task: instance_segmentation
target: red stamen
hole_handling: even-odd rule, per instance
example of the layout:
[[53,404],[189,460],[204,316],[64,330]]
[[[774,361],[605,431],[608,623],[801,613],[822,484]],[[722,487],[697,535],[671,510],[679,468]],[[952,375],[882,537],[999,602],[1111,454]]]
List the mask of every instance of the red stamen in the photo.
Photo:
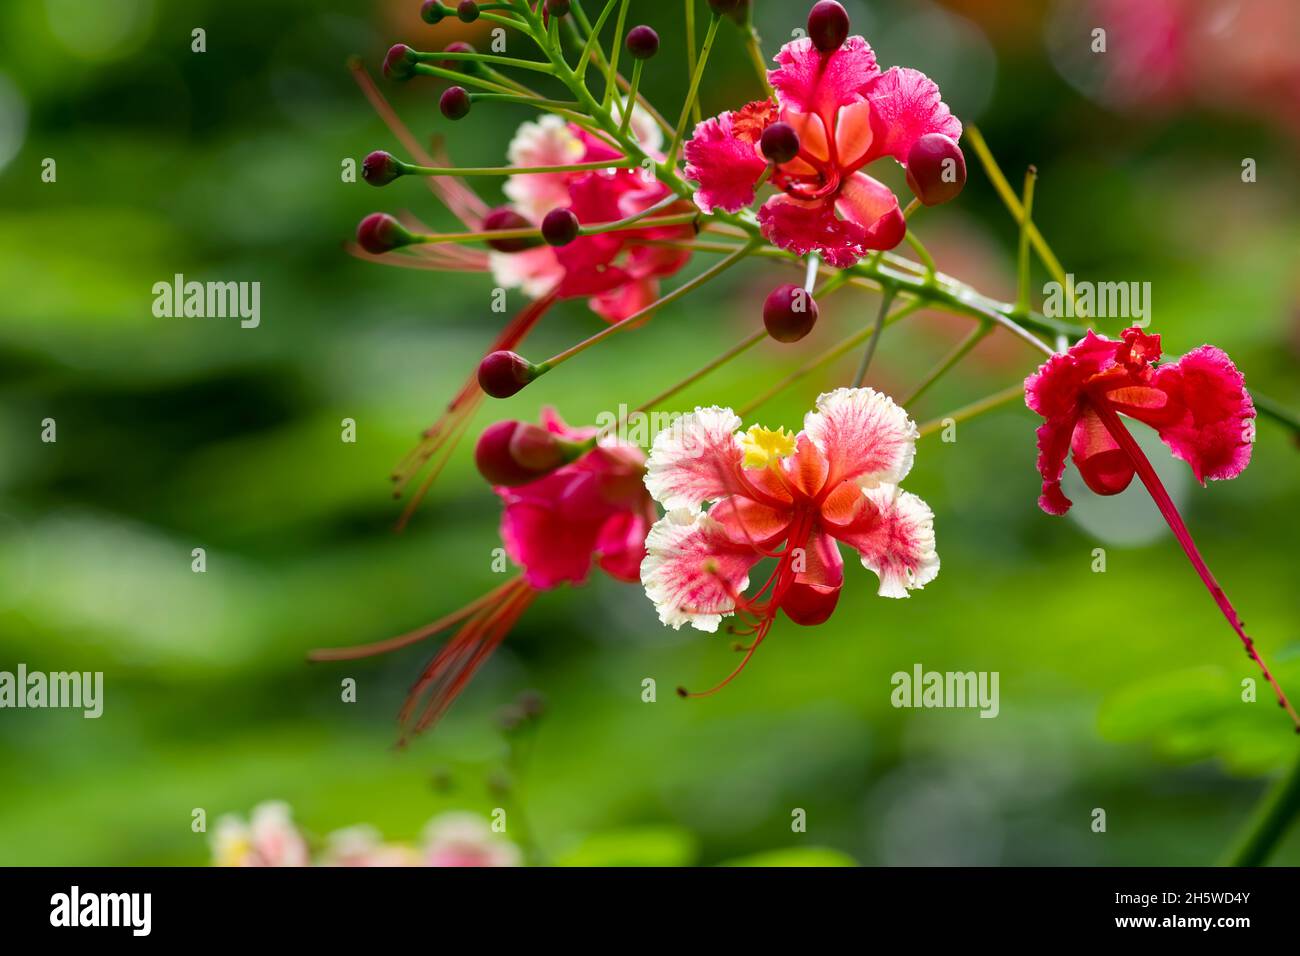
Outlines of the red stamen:
[[1146,457],[1109,402],[1103,396],[1092,396],[1091,401],[1105,427],[1133,463],[1136,471],[1191,563],[1225,618],[1244,644],[1247,653],[1258,666],[1276,694],[1280,706],[1284,708],[1300,734],[1300,717],[1292,706],[1255,647],[1253,640],[1248,636],[1234,608],[1205,563],[1175,505]]

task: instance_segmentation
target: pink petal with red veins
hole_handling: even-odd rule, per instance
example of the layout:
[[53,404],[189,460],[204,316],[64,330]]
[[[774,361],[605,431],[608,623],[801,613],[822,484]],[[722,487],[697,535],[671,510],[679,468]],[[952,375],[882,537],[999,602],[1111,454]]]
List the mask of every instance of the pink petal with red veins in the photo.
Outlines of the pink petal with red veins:
[[722,617],[735,611],[734,596],[748,588],[748,572],[762,555],[748,546],[735,544],[723,527],[704,514],[677,508],[655,523],[645,541],[646,555],[640,570],[641,581],[662,622],[677,629],[687,622],[698,630],[715,632]]
[[738,489],[736,475],[741,463],[742,453],[736,433],[742,421],[731,409],[714,406],[697,410],[682,417],[656,435],[647,464],[645,484],[653,497],[668,510],[680,508],[698,509],[703,503],[727,497]]
[[896,484],[909,472],[915,455],[915,442],[919,435],[916,425],[891,398],[870,388],[841,388],[818,397],[815,410],[805,417],[804,434],[816,445],[831,467],[829,481],[836,483],[852,478],[862,485],[882,483]]
[[841,268],[852,266],[867,252],[868,231],[856,222],[837,218],[831,202],[804,203],[778,195],[767,201],[759,210],[757,216],[763,235],[780,248],[802,255],[815,251],[822,255],[827,264]]
[[828,55],[821,54],[809,38],[798,39],[784,45],[775,57],[780,67],[769,72],[769,80],[782,106],[807,113],[818,113],[830,121],[838,107],[861,101],[863,89],[880,74],[874,53],[863,37],[849,36],[842,46]]
[[861,512],[861,518],[846,527],[830,524],[824,525],[825,530],[858,551],[864,567],[876,573],[880,580],[879,596],[899,598],[906,597],[909,590],[922,588],[937,576],[940,564],[935,547],[932,512],[923,499],[892,486],[884,484],[862,491],[867,501]]
[[732,113],[724,112],[697,125],[690,141],[685,144],[686,177],[701,184],[695,195],[696,205],[706,214],[718,209],[735,212],[751,204],[755,197],[755,184],[766,167],[766,162],[760,155],[753,142],[735,135],[732,128]]
[[829,466],[827,461],[813,441],[805,433],[798,436],[795,454],[783,462],[784,471],[791,483],[805,495],[811,497],[817,495],[822,489],[828,476]]
[[1250,462],[1256,410],[1244,384],[1244,377],[1222,350],[1206,345],[1193,350],[1174,363],[1161,366],[1155,372],[1154,385],[1167,393],[1172,407],[1183,409],[1183,414],[1175,423],[1158,428],[1160,436],[1175,455],[1190,464],[1198,481],[1230,479],[1240,474]]
[[866,231],[865,246],[870,249],[888,250],[894,248],[904,239],[906,231],[906,221],[903,216],[896,196],[887,186],[862,173],[855,173],[843,185],[836,204],[838,211],[844,216],[862,225]]
[[1094,410],[1086,406],[1072,433],[1071,450],[1074,462],[1088,487],[1095,493],[1101,495],[1114,495],[1124,490],[1131,482],[1135,471],[1133,463],[1111,435]]
[[877,156],[890,155],[904,165],[911,148],[919,138],[930,133],[940,133],[955,141],[961,137],[962,125],[943,102],[937,85],[924,74],[909,68],[893,67],[874,80],[865,92],[872,105],[878,125],[883,134],[873,146],[872,151]]
[[869,100],[841,108],[836,121],[835,137],[839,165],[842,169],[853,170],[870,161],[872,150],[875,140],[874,108]]
[[824,622],[831,616],[838,601],[843,582],[843,560],[834,538],[821,532],[813,532],[803,546],[801,555],[792,556],[796,573],[794,580],[781,596],[779,607],[792,622],[803,626],[813,626]]
[[600,567],[616,580],[632,583],[639,581],[640,566],[645,556],[644,543],[651,525],[651,516],[625,511],[613,516],[602,526],[596,544]]

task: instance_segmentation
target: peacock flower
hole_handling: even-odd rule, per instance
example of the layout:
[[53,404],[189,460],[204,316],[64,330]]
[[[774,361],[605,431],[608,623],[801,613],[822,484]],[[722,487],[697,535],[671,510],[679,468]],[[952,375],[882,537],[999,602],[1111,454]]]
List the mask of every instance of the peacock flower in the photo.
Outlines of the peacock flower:
[[855,34],[825,53],[808,36],[785,44],[775,58],[780,66],[767,74],[775,99],[758,101],[700,122],[685,147],[686,175],[700,185],[694,199],[701,210],[735,212],[752,204],[772,160],[769,182],[778,190],[757,212],[763,235],[780,248],[800,254],[818,251],[831,266],[849,267],[870,250],[889,250],[905,237],[906,223],[892,189],[863,172],[869,164],[888,155],[907,168],[910,152],[922,137],[937,134],[955,142],[963,128],[942,101],[938,86],[920,71],[895,66],[882,73],[866,40]]
[[309,865],[309,852],[306,842],[292,821],[291,810],[287,804],[276,801],[267,801],[254,808],[248,822],[235,815],[224,816],[218,821],[211,841],[214,865],[228,867],[303,867]]
[[[699,630],[715,632],[722,618],[736,613],[748,622],[741,632],[755,636],[750,653],[765,636],[778,610],[799,625],[813,625],[827,620],[836,606],[845,575],[838,541],[857,551],[863,565],[879,577],[879,595],[900,598],[934,580],[939,570],[930,508],[920,498],[897,487],[911,468],[918,432],[912,420],[888,397],[869,388],[843,388],[821,395],[799,434],[755,426],[741,432],[741,420],[730,408],[698,408],[656,437],[648,462],[646,485],[668,513],[650,529],[640,578],[663,623],[678,628],[687,622]],[[770,556],[778,563],[756,595],[745,596],[752,566]]]
[[1160,337],[1134,327],[1125,330],[1118,341],[1091,332],[1067,351],[1053,356],[1025,381],[1026,404],[1046,420],[1038,429],[1038,467],[1043,479],[1040,507],[1050,514],[1061,515],[1072,505],[1059,486],[1067,457],[1071,457],[1088,487],[1099,495],[1114,495],[1126,489],[1135,475],[1135,463],[1113,432],[1114,412],[1126,415],[1153,427],[1174,455],[1190,465],[1197,480],[1234,478],[1244,470],[1251,457],[1255,410],[1242,375],[1224,352],[1208,344],[1195,349],[1176,361],[1155,365],[1161,355]]
[[491,827],[482,817],[467,812],[449,812],[434,818],[426,827],[424,837],[424,865],[432,867],[514,867],[522,865],[522,854],[516,845],[493,831]]
[[379,832],[372,826],[361,824],[334,831],[326,837],[326,848],[320,865],[336,867],[407,867],[421,865],[421,855],[413,848],[402,844],[386,843]]

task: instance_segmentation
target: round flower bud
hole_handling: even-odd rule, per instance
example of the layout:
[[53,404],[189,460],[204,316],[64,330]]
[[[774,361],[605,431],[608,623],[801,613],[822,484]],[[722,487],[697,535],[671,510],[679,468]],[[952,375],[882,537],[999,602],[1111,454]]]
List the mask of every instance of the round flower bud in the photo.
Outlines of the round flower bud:
[[656,31],[647,25],[638,25],[628,32],[626,40],[626,46],[629,53],[634,59],[643,60],[651,58],[659,51],[659,37]]
[[571,5],[570,0],[546,0],[545,7],[546,13],[551,16],[562,17],[569,13]]
[[575,240],[579,235],[580,224],[576,216],[569,208],[556,208],[546,214],[540,227],[543,239],[551,246],[564,246]]
[[537,368],[521,356],[511,351],[500,350],[487,355],[480,364],[477,375],[480,386],[487,395],[496,398],[505,398],[514,395],[538,375]]
[[534,424],[518,421],[502,421],[489,426],[481,435],[475,450],[475,463],[482,476],[492,485],[515,486],[534,481],[566,463],[566,452],[557,435]]
[[439,105],[440,110],[445,117],[452,120],[459,120],[468,115],[471,105],[470,95],[464,87],[454,86],[444,91],[440,98]]
[[810,332],[817,321],[819,310],[812,294],[799,285],[787,283],[779,286],[771,292],[764,303],[763,316],[765,326],[770,336],[780,342],[789,343],[800,340]]
[[390,183],[403,174],[399,163],[390,153],[380,150],[371,152],[363,161],[362,168],[362,176],[364,181],[374,186],[383,186]]
[[391,47],[386,55],[383,65],[383,75],[390,80],[398,81],[410,79],[414,74],[414,68],[417,62],[415,51],[407,45],[399,43]]
[[414,236],[391,215],[384,213],[374,213],[364,218],[359,225],[357,232],[357,242],[367,252],[378,255],[409,244],[414,241]]
[[850,25],[849,17],[843,6],[835,0],[819,0],[810,11],[807,23],[807,31],[815,47],[823,53],[830,53],[840,48],[848,36]]
[[474,0],[461,0],[457,7],[457,16],[463,23],[473,23],[480,17],[480,11],[478,5]]
[[420,14],[423,21],[429,24],[439,24],[451,11],[438,0],[425,0],[421,8]]
[[775,122],[767,127],[763,132],[760,139],[760,147],[766,159],[779,164],[788,162],[796,157],[799,151],[800,143],[797,133],[790,124],[783,122]]
[[[482,231],[512,230],[533,228],[533,224],[516,211],[507,207],[500,207],[490,211],[484,218],[481,224]],[[487,239],[488,246],[495,250],[505,253],[517,253],[538,245],[538,240],[530,238]]]
[[957,196],[963,189],[967,174],[964,156],[958,144],[948,137],[939,133],[930,133],[919,138],[908,152],[906,177],[909,186],[920,201],[928,207],[949,201]]

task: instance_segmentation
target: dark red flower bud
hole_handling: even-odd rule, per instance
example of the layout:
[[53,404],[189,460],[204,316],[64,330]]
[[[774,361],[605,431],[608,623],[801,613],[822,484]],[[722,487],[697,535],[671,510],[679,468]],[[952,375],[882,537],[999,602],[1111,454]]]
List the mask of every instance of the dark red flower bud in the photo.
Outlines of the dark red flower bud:
[[[484,231],[530,229],[534,225],[516,211],[507,207],[500,207],[490,211],[484,218],[480,227]],[[539,245],[539,240],[532,238],[509,238],[487,240],[488,247],[504,253],[516,253]]]
[[470,95],[465,88],[458,86],[453,86],[444,91],[440,98],[439,105],[440,110],[445,117],[452,120],[459,120],[468,115],[471,105]]
[[374,213],[364,218],[359,225],[357,232],[357,243],[368,252],[378,255],[409,244],[416,238],[391,215],[384,213]]
[[364,181],[374,186],[383,186],[390,183],[403,174],[402,166],[389,152],[378,150],[370,153],[364,160],[362,166],[362,174]]
[[457,7],[457,16],[463,23],[473,23],[480,17],[480,11],[478,5],[474,0],[461,0]]
[[556,208],[546,214],[540,227],[543,239],[551,246],[564,246],[575,240],[579,235],[580,224],[576,216],[569,208]]
[[537,368],[517,353],[502,350],[491,353],[481,361],[478,371],[478,382],[485,393],[495,398],[506,398],[515,394],[540,374]]
[[823,53],[830,53],[840,48],[848,36],[850,25],[849,17],[843,6],[835,0],[819,0],[810,11],[807,23],[807,31],[815,47]]
[[570,0],[546,0],[545,9],[548,15],[558,17],[563,17],[569,13],[571,5]]
[[784,284],[771,291],[764,304],[763,317],[765,326],[770,336],[780,342],[789,343],[798,341],[809,333],[816,323],[820,311],[811,293],[797,284]]
[[651,58],[658,52],[660,40],[656,31],[647,25],[638,25],[628,32],[626,40],[626,46],[631,56],[636,59],[643,60]]
[[383,66],[383,74],[387,79],[397,81],[409,79],[414,75],[414,68],[417,63],[416,51],[404,44],[399,43],[391,47],[386,55]]
[[771,161],[779,164],[788,162],[797,156],[800,145],[798,134],[790,124],[783,122],[777,122],[768,126],[763,132],[760,139],[760,147],[765,157]]
[[425,0],[421,8],[420,14],[424,22],[431,24],[438,24],[452,12],[438,0]]
[[742,0],[708,0],[708,5],[713,12],[719,15],[726,15],[733,14],[741,4]]
[[493,485],[516,486],[533,481],[553,471],[570,460],[566,446],[573,443],[563,443],[556,434],[534,424],[514,420],[495,423],[482,433],[475,450],[475,463],[482,476]]
[[906,182],[923,205],[932,206],[949,201],[957,196],[963,189],[967,174],[964,156],[958,144],[948,137],[939,133],[930,133],[919,138],[908,152]]

